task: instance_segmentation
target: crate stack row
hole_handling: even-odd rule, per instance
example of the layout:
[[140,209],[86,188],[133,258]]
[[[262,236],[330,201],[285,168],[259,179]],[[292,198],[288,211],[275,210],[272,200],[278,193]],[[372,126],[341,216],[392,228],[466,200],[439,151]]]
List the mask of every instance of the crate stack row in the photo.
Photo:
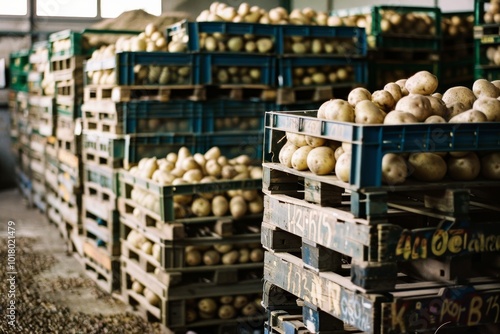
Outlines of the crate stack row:
[[[471,181],[456,181],[447,177],[438,182],[424,182],[408,177],[403,184],[388,184],[382,181],[382,159],[386,153],[474,151],[480,156],[499,151],[498,123],[425,124],[390,126],[367,126],[317,119],[315,111],[289,113],[266,112],[265,160],[263,165],[264,218],[262,226],[262,243],[265,249],[263,303],[269,315],[265,333],[301,332],[308,333],[345,333],[349,332],[376,333],[457,332],[457,327],[474,327],[498,323],[498,314],[492,307],[500,293],[498,270],[500,227],[497,201],[493,199],[500,186],[499,180],[486,178],[486,173]],[[285,143],[281,138],[287,133],[323,138],[352,151],[347,182],[334,175],[320,175],[287,167],[278,161],[278,154]],[[444,136],[434,136],[435,131],[440,131]]]
[[466,12],[454,13],[442,13],[438,7],[414,7],[387,5],[362,7],[333,11],[331,15],[336,18],[335,24],[351,26],[362,26],[366,28],[369,50],[368,54],[369,62],[369,84],[370,90],[382,89],[385,83],[394,82],[399,79],[407,77],[416,72],[425,70],[435,74],[440,80],[439,90],[443,91],[450,87],[458,85],[469,85],[473,80],[473,43],[472,39],[473,21],[473,13]]
[[474,37],[475,59],[475,79],[483,78],[491,81],[500,79],[500,21],[497,19],[500,12],[498,1],[480,0],[475,0],[475,16]]
[[354,87],[364,85],[367,77],[367,65],[366,61],[367,43],[364,29],[355,27],[338,27],[282,24],[284,25],[223,22],[193,22],[183,21],[166,28],[167,44],[202,60],[200,84],[219,88],[218,94],[227,94],[233,98],[248,98],[259,99],[274,103],[276,109],[294,109],[293,104],[308,103],[312,107],[317,107],[319,102],[336,97],[345,97],[347,92]]

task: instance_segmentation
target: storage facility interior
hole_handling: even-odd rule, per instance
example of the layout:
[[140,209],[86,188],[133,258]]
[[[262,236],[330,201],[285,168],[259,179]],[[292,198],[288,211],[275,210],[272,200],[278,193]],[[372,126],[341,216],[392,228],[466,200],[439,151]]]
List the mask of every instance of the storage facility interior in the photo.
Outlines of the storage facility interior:
[[179,0],[16,0],[0,0],[0,255],[3,268],[0,272],[0,333],[283,334],[393,334],[500,333],[500,27],[500,0],[308,0],[197,1]]

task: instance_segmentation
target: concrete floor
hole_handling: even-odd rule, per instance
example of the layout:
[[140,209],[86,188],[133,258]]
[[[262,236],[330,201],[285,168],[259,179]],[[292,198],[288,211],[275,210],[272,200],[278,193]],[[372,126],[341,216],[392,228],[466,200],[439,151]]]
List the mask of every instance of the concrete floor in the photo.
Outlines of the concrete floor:
[[[51,256],[54,260],[50,268],[35,276],[37,299],[35,303],[42,301],[44,306],[60,309],[69,309],[70,314],[86,314],[99,319],[103,316],[121,316],[133,310],[126,304],[99,289],[95,283],[87,277],[81,265],[73,255],[67,253],[67,248],[56,226],[48,222],[47,218],[37,208],[27,208],[27,202],[22,197],[17,189],[0,190],[0,240],[6,239],[9,220],[15,222],[16,241],[26,238],[33,238],[33,242],[28,240],[34,252]],[[140,333],[151,333],[156,332],[152,327],[137,316],[133,323],[140,323],[139,327],[150,329]],[[0,333],[6,333],[2,328],[4,324],[0,324]],[[21,333],[32,333],[32,331],[24,332]],[[3,316],[0,322],[4,321]],[[5,259],[1,259],[2,264]]]

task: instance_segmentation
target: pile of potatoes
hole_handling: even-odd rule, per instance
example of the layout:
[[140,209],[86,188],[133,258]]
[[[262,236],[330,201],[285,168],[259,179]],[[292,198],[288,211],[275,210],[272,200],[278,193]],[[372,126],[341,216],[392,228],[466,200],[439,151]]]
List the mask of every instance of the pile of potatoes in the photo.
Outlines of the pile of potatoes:
[[212,72],[212,80],[214,84],[244,84],[248,85],[251,84],[260,84],[263,82],[262,77],[262,72],[260,68],[256,67],[251,68],[247,67],[239,67],[235,66],[225,67],[221,67],[213,66],[211,70]]
[[[495,65],[499,66],[500,64],[500,46],[496,46],[490,45],[486,47],[486,57],[488,61],[488,64],[483,64],[486,65]],[[484,53],[484,48],[482,50]]]
[[230,35],[219,33],[208,34],[206,33],[199,33],[199,45],[201,51],[216,52],[236,52],[257,53],[264,54],[272,52],[274,49],[274,39],[268,36],[258,36],[249,34],[241,35]]
[[328,38],[310,38],[302,36],[291,36],[284,39],[284,52],[288,54],[327,54],[350,55],[356,54],[358,51],[355,39],[340,39],[336,37]]
[[[70,37],[68,35],[68,38],[66,38],[58,40],[51,42],[51,54],[56,54],[62,52],[68,52],[71,50],[72,46],[72,42]],[[83,52],[90,49],[90,44],[87,37],[86,36],[82,36],[81,41],[81,48]]]
[[292,70],[292,82],[294,87],[317,85],[328,85],[345,82],[352,82],[355,80],[354,75],[354,70],[352,66],[317,66],[315,67],[294,67]]
[[[485,10],[483,18],[484,19],[484,23],[500,23],[500,0],[492,0],[488,2],[490,3],[485,2]],[[478,24],[480,23],[479,21]]]
[[[207,245],[186,246],[184,256],[184,265],[190,267],[239,264],[248,263],[258,263],[263,261],[264,255],[262,247],[260,243],[238,244],[217,244]],[[163,246],[148,239],[140,232],[132,229],[128,234],[126,240],[135,248],[153,257],[156,261],[160,262],[162,249]],[[160,270],[155,272],[156,277],[161,278]]]
[[474,14],[464,16],[458,15],[453,15],[448,17],[443,15],[441,21],[441,27],[443,36],[456,37],[472,37],[473,33],[474,21]]
[[268,11],[258,6],[252,6],[244,2],[240,4],[238,8],[231,7],[225,3],[219,2],[213,2],[208,9],[202,11],[195,20],[201,22],[207,21],[212,22],[222,21],[229,22],[242,22],[268,24],[284,24],[307,25],[327,25],[328,21],[328,15],[324,12],[320,11],[316,11],[309,7],[301,9],[294,9],[289,13],[284,7],[276,7]]
[[227,295],[227,296],[208,298],[204,298],[195,300],[190,300],[186,301],[186,322],[189,323],[210,319],[231,319],[239,317],[251,317],[263,312],[261,304],[261,297],[258,295]]
[[[404,13],[393,10],[379,10],[380,20],[380,26],[378,30],[383,34],[394,34],[417,35],[436,35],[435,18],[424,12],[412,12]],[[350,15],[342,17],[336,16],[330,16],[328,19],[328,25],[333,26],[355,26],[366,29],[367,36],[372,34],[372,13],[367,13],[363,14]]]
[[[149,179],[163,186],[202,183],[213,183],[219,180],[231,180],[262,179],[262,168],[258,166],[252,166],[250,158],[245,154],[232,159],[228,159],[222,155],[218,147],[213,147],[204,154],[198,153],[192,155],[187,147],[182,147],[177,153],[171,152],[164,158],[158,159],[154,157],[140,160],[138,166],[130,168],[130,173],[139,177]],[[177,195],[173,196],[175,215],[176,219],[191,217],[225,216],[229,214],[236,219],[240,218],[247,214],[254,214],[263,212],[263,197],[257,189],[249,190],[236,189],[220,193],[200,193],[192,195]],[[131,199],[146,209],[159,213],[160,209],[159,199],[152,194],[136,186],[131,192]],[[138,216],[142,213],[137,207],[133,214]]]
[[[500,122],[500,81],[490,82],[484,79],[475,80],[472,89],[461,86],[450,88],[443,94],[435,93],[439,81],[432,73],[421,71],[408,78],[389,83],[382,89],[372,93],[361,87],[351,90],[347,101],[340,99],[333,99],[322,104],[317,113],[318,118],[329,120],[362,124],[385,124],[389,125],[419,123],[443,123]],[[434,153],[422,152],[409,154],[386,154],[382,161],[382,182],[393,185],[403,183],[409,175],[418,180],[432,182],[442,180],[446,175],[454,180],[473,180],[480,175],[489,179],[500,179],[500,152],[438,152]],[[351,162],[351,144],[328,141],[321,138],[311,137],[293,133],[287,133],[287,141],[279,153],[279,162],[298,170],[308,170],[319,175],[331,174],[334,170],[338,178],[346,182],[349,182]]]

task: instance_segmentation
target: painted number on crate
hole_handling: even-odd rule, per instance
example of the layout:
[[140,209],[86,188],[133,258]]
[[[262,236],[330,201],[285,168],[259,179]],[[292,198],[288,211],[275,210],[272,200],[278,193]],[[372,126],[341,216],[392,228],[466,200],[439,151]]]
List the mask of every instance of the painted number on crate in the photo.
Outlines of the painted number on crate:
[[497,322],[500,318],[500,285],[493,291],[475,291],[474,288],[469,288],[453,290],[447,290],[443,295],[439,296],[424,298],[417,298],[413,297],[409,300],[399,299],[392,303],[390,309],[390,314],[384,314],[384,327],[398,332],[410,332],[422,330],[431,330],[436,328],[445,323],[450,323],[454,325],[467,326],[474,326],[480,324]]
[[447,256],[453,256],[470,253],[494,252],[500,250],[500,232],[489,231],[489,232],[467,229],[451,229],[447,230],[441,229],[423,229],[410,231],[408,230],[403,231],[398,241],[396,249],[396,256],[397,260],[413,260]]

